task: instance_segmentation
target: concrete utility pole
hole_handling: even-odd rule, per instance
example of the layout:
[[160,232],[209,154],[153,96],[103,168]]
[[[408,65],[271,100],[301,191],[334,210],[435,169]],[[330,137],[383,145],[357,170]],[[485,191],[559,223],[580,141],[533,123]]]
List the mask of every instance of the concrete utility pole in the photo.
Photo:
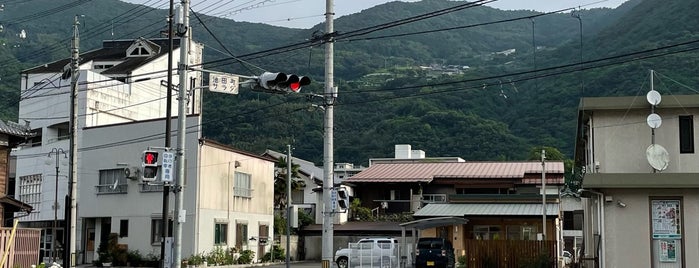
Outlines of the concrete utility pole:
[[546,240],[546,233],[547,235],[546,226],[546,212],[547,214],[546,205],[546,191],[545,160],[546,158],[544,149],[542,149],[541,154],[542,174],[541,172],[542,180],[542,222],[543,226],[542,235],[542,240]]
[[334,85],[334,44],[333,31],[334,33],[333,18],[334,14],[333,7],[333,0],[326,0],[326,33],[327,37],[325,45],[325,93],[324,100],[325,104],[324,129],[324,169],[323,192],[323,206],[322,210],[323,216],[322,247],[322,268],[330,268],[333,258],[333,238],[334,234],[333,221],[332,201],[331,196],[334,185],[333,169],[334,163],[334,149],[333,145],[334,135],[333,131],[334,125],[333,119],[334,109],[334,103],[336,96]]
[[[291,174],[292,170],[291,151],[291,145],[287,145],[287,199],[286,197],[287,203],[287,219],[286,234],[287,232],[286,239],[286,268],[290,268],[290,237],[292,209],[291,206],[291,178],[292,178]],[[272,252],[275,250],[272,246]]]
[[76,245],[77,206],[77,129],[78,118],[77,114],[78,106],[77,101],[79,66],[79,23],[77,14],[74,19],[73,32],[74,30],[71,48],[71,69],[70,118],[69,122],[70,128],[70,147],[69,172],[70,174],[68,192],[69,192],[70,209],[65,221],[70,223],[66,229],[67,233],[65,237],[69,238],[66,242],[64,261],[63,267],[75,267]]
[[189,28],[189,0],[182,0],[181,5],[183,17],[183,26],[177,28],[182,28],[180,43],[180,62],[178,66],[179,78],[178,105],[177,158],[176,164],[177,174],[177,179],[175,189],[176,200],[175,207],[175,223],[174,244],[173,263],[172,267],[177,268],[181,268],[182,230],[182,225],[185,221],[186,213],[183,208],[184,204],[184,192],[185,164],[186,132],[185,134],[186,124],[186,105],[188,101],[188,60],[190,35]]
[[53,148],[51,152],[49,152],[48,157],[51,157],[52,153],[56,157],[55,168],[55,198],[53,210],[54,210],[54,217],[52,235],[51,253],[52,261],[56,263],[58,255],[57,257],[56,245],[57,241],[58,219],[58,208],[59,204],[58,199],[59,177],[59,163],[61,153],[67,159],[67,153],[61,148]]
[[[168,42],[169,46],[168,51],[168,56],[166,100],[165,137],[165,148],[171,148],[171,133],[172,101],[172,76],[173,54],[173,30],[174,8],[174,0],[170,0],[168,20]],[[168,235],[169,223],[169,197],[170,187],[168,182],[163,182],[163,189],[162,220],[161,229],[162,231],[160,256],[161,268],[169,267],[170,265],[165,265],[165,260],[166,250],[165,246]]]

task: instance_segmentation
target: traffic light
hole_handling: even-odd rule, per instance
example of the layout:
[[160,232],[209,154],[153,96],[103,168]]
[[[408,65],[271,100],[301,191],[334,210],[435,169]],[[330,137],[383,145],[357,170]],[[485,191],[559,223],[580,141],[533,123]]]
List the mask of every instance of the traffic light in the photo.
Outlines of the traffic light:
[[312,82],[310,78],[305,76],[298,76],[293,74],[277,73],[265,72],[258,77],[258,85],[263,89],[275,93],[296,93],[300,92],[302,86],[308,85]]
[[348,209],[350,205],[349,200],[349,195],[347,191],[344,187],[339,187],[341,188],[337,188],[337,201],[338,207],[342,210],[346,210]]
[[158,168],[158,159],[159,153],[156,151],[146,150],[143,154],[142,165],[143,169],[143,173],[142,180],[145,181],[155,181],[157,176]]

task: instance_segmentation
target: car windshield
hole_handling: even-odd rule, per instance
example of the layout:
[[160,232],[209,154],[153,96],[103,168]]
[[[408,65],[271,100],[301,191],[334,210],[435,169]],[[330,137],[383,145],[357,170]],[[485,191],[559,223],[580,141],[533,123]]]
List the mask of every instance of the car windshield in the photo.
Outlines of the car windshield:
[[443,243],[441,241],[437,240],[422,240],[418,242],[417,248],[420,249],[439,249],[443,247]]

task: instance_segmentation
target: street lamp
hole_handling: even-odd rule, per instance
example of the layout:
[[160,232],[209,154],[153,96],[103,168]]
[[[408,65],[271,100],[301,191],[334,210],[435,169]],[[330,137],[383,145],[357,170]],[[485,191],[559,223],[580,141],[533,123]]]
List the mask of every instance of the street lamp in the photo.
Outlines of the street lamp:
[[[65,159],[67,159],[67,155],[65,151],[61,148],[53,148],[51,152],[50,151],[48,155],[49,159],[53,154],[55,157],[55,198],[53,207],[54,213],[54,218],[52,234],[51,252],[51,256],[54,262],[56,262],[56,246],[57,228],[58,228],[57,224],[58,218],[57,219],[58,203],[58,189],[59,167],[59,163],[60,155],[63,154]],[[64,165],[67,164],[64,160]]]

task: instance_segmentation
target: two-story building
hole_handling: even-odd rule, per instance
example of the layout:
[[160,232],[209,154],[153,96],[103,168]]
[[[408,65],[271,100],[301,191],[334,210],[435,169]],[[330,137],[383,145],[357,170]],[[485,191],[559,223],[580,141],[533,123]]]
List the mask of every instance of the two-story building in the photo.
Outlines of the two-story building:
[[575,177],[582,180],[582,195],[585,214],[584,237],[584,267],[694,267],[699,261],[699,230],[693,227],[699,220],[699,157],[696,152],[697,116],[699,112],[699,95],[662,95],[662,100],[650,92],[647,96],[607,97],[583,98],[580,102],[575,157]]
[[[524,241],[518,247],[549,245],[546,253],[552,262],[559,253],[554,250],[561,240],[563,226],[559,220],[564,212],[561,211],[559,194],[563,184],[564,167],[562,161],[544,161],[474,162],[455,157],[428,158],[424,156],[424,152],[412,150],[406,145],[396,145],[396,158],[374,159],[370,167],[344,182],[355,187],[354,198],[361,200],[361,206],[389,215],[410,215],[415,219],[414,224],[399,224],[410,228],[419,227],[412,231],[420,237],[433,236],[448,238],[453,242],[458,256],[466,255],[474,262],[469,265],[480,265],[489,261],[504,265],[516,255],[516,251],[494,256],[480,251],[481,245],[488,243],[505,247],[505,243],[498,241]],[[465,221],[445,220],[443,225],[435,226],[431,220],[460,218]],[[545,177],[547,187],[542,191],[542,181]],[[387,232],[392,231],[391,226],[385,226]]]
[[[143,255],[160,255],[163,196],[160,183],[143,183],[140,179],[140,165],[143,152],[147,147],[164,147],[167,88],[161,84],[167,77],[168,39],[104,40],[102,48],[80,54],[78,85],[77,134],[77,239],[78,263],[89,263],[97,259],[99,244],[113,232],[119,235],[118,243],[131,250],[137,250]],[[261,242],[273,228],[273,186],[274,163],[268,159],[203,139],[201,133],[201,95],[202,72],[188,73],[191,85],[186,112],[186,184],[183,190],[185,218],[182,257],[211,250],[216,246],[253,250],[260,258],[270,246]],[[59,224],[58,238],[63,237],[65,198],[68,189],[69,117],[70,72],[64,71],[71,59],[64,59],[23,71],[21,84],[22,98],[20,102],[19,118],[26,121],[36,135],[17,152],[17,192],[19,199],[35,208],[34,212],[20,219],[22,226],[46,229],[43,246],[48,252],[55,247],[51,239],[54,222]],[[200,65],[203,45],[191,41],[189,65]],[[179,62],[179,40],[175,40],[172,61]],[[169,219],[173,218],[174,194],[169,194]],[[177,109],[173,109],[172,130],[177,129]],[[172,97],[172,107],[177,107],[177,97]],[[173,132],[172,141],[178,140]],[[58,239],[59,247],[64,240]],[[172,80],[179,81],[175,74]]]

